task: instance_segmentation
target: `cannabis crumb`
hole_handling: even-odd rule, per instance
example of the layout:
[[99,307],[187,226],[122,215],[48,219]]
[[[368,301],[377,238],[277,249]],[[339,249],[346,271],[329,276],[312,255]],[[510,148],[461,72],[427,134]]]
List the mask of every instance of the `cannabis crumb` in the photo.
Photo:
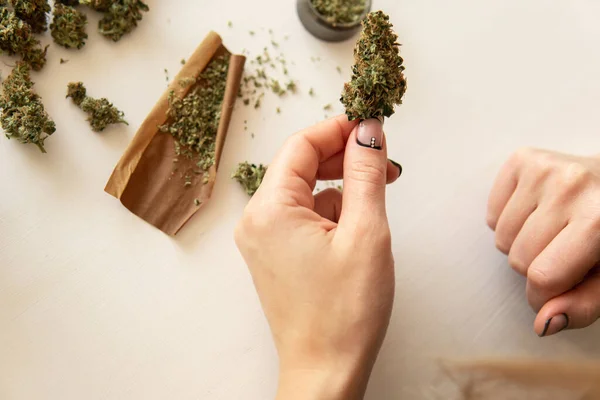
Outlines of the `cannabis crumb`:
[[185,65],[186,64],[186,60],[185,59],[181,59],[180,63],[182,64],[180,65]]
[[330,104],[328,104],[324,106],[323,109],[325,111],[331,111],[332,109],[332,105]]
[[233,25],[232,21],[228,21],[228,22],[227,24],[230,29],[231,27],[232,29]]
[[60,64],[65,64],[69,62],[68,58],[67,60],[66,60],[62,58],[60,60]]
[[233,173],[232,178],[242,185],[242,186],[248,195],[253,196],[259,188],[263,180],[267,170],[267,167],[262,164],[258,165],[245,162],[239,164],[235,172]]
[[276,109],[277,114],[281,114],[281,110],[278,106]]
[[194,199],[194,202],[195,206],[200,206],[201,204],[200,200],[198,199]]
[[342,72],[342,68],[339,66],[336,67],[337,72],[341,74]]

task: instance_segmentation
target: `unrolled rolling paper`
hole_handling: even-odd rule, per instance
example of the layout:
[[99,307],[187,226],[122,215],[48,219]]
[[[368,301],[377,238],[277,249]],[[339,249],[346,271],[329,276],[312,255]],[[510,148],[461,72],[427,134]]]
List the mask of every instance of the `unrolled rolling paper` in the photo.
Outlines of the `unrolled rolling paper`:
[[[216,141],[215,163],[209,170],[207,179],[202,175],[193,175],[192,184],[186,187],[182,178],[174,172],[175,140],[170,134],[160,132],[159,127],[167,122],[168,98],[171,91],[183,99],[194,85],[181,86],[180,81],[191,78],[197,78],[213,58],[229,53],[218,34],[211,32],[200,45],[185,64],[143,123],[115,168],[106,186],[105,191],[120,200],[122,204],[132,212],[169,235],[175,235],[196,212],[209,200],[212,193],[231,116],[239,88],[245,62],[245,56],[231,55],[225,93]],[[183,157],[178,157],[177,165],[180,170],[194,168],[194,162]]]

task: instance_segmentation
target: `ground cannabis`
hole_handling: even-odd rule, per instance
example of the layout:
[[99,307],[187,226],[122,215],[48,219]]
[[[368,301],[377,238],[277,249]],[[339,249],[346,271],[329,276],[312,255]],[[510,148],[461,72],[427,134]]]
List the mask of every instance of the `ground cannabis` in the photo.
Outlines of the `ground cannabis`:
[[32,69],[37,71],[43,68],[46,62],[46,53],[47,47],[43,49],[39,41],[33,36],[33,32],[31,26],[16,16],[14,12],[5,7],[0,7],[0,49],[10,55],[19,54],[24,62],[28,63]]
[[0,121],[7,137],[16,139],[23,143],[33,143],[45,154],[44,141],[56,131],[55,124],[50,118],[45,110],[40,97],[33,90],[33,83],[30,79],[30,66],[23,62],[18,62],[11,73],[2,84],[2,94],[0,98],[0,106],[1,112]]
[[239,182],[245,190],[248,195],[253,196],[259,188],[263,180],[267,170],[267,167],[261,164],[257,166],[257,165],[245,162],[239,164],[236,171],[232,176],[232,178]]
[[106,129],[108,125],[122,123],[128,125],[124,118],[124,113],[116,108],[114,105],[105,98],[97,99],[87,96],[85,86],[80,82],[75,83],[69,83],[68,88],[67,98],[71,98],[76,105],[88,114],[88,121],[94,132],[100,132]]
[[73,7],[57,3],[54,8],[53,15],[53,20],[50,26],[51,34],[56,43],[66,48],[74,48],[79,49],[83,47],[88,36],[86,32],[87,21],[87,17],[83,12],[79,11]]
[[393,31],[388,16],[381,11],[369,13],[363,24],[363,29],[354,51],[355,64],[352,68],[353,75],[350,82],[345,84],[341,99],[350,120],[389,117],[394,113],[394,106],[402,104],[402,99],[406,91],[407,86],[403,71],[404,71],[403,60],[399,53],[398,37]]
[[172,134],[176,142],[176,156],[184,156],[193,161],[198,170],[192,171],[197,174],[204,174],[215,164],[215,155],[216,139],[221,116],[221,111],[226,88],[230,57],[229,55],[223,55],[213,59],[199,76],[195,85],[182,100],[171,91],[169,98],[168,122],[160,127],[160,132]]
[[36,33],[40,33],[46,31],[48,26],[46,16],[51,10],[47,0],[9,0],[9,3],[13,6],[16,16],[30,25],[33,32]]
[[366,0],[311,0],[311,2],[316,11],[334,26],[340,24],[353,24],[359,22],[362,15],[364,14],[366,6]]

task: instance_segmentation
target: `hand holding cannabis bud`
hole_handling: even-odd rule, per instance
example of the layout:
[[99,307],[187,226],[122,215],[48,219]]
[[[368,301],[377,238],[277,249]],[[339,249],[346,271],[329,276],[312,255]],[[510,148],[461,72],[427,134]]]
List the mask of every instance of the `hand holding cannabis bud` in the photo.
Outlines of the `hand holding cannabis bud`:
[[[362,398],[372,368],[385,335],[391,312],[394,294],[394,265],[385,202],[386,183],[394,182],[401,174],[400,168],[386,158],[387,151],[381,123],[375,119],[360,123],[338,116],[291,136],[269,167],[261,186],[249,202],[235,235],[237,244],[248,265],[273,334],[280,358],[280,383],[278,398],[287,400],[298,398],[355,399]],[[344,183],[343,193],[336,189],[328,189],[313,196],[317,180],[342,179]],[[381,149],[360,146],[361,138],[375,138]]]

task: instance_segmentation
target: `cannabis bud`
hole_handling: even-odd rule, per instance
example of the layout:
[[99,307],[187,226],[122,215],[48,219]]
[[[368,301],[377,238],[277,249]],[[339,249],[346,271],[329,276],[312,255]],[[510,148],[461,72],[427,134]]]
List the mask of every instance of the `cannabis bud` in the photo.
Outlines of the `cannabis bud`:
[[104,13],[104,17],[99,21],[99,32],[103,35],[111,39],[116,42],[120,40],[122,36],[132,31],[143,18],[142,12],[146,12],[150,10],[146,4],[139,0],[115,0]]
[[51,8],[47,0],[9,0],[9,3],[13,6],[16,16],[30,25],[34,33],[40,33],[47,30],[47,25],[46,14],[50,12]]
[[79,49],[83,47],[88,36],[86,32],[87,16],[73,7],[57,3],[55,6],[53,14],[53,21],[50,26],[52,37],[57,44],[68,48],[75,48]]
[[29,64],[33,70],[39,71],[46,63],[46,53],[47,47],[43,50],[40,43],[33,35],[31,26],[16,16],[16,14],[5,7],[0,7],[0,49],[10,55],[19,54],[25,62]]
[[363,24],[363,29],[354,51],[355,64],[352,69],[353,75],[350,82],[345,84],[341,99],[345,107],[349,120],[389,117],[394,114],[394,106],[402,104],[402,99],[406,91],[407,86],[403,71],[404,71],[403,60],[400,55],[397,35],[393,32],[389,17],[381,11],[369,13]]
[[198,78],[196,82],[185,97],[181,99],[171,92],[169,98],[169,108],[167,114],[169,118],[169,122],[159,128],[161,132],[171,134],[176,142],[176,156],[182,155],[189,159],[194,161],[200,173],[208,171],[215,162],[215,155],[216,139],[221,116],[221,111],[225,93],[230,59],[230,55],[226,54],[212,60]]
[[232,175],[232,179],[234,179],[240,183],[247,193],[248,195],[253,196],[256,192],[260,186],[263,180],[267,170],[267,167],[261,164],[257,166],[257,165],[245,162],[239,164],[236,172]]
[[94,132],[102,132],[108,125],[122,123],[128,125],[128,124],[124,119],[124,113],[116,108],[106,98],[96,99],[86,96],[86,90],[82,82],[69,83],[67,98],[71,97],[74,103],[90,116],[87,119]]
[[0,121],[8,139],[14,138],[25,144],[33,143],[45,154],[44,142],[47,137],[55,132],[55,124],[50,118],[45,110],[40,97],[32,89],[34,84],[30,79],[30,66],[23,62],[18,62],[12,72],[2,84],[3,91],[0,97],[0,106],[1,112]]
[[310,0],[315,10],[329,22],[333,25],[357,23],[365,11],[366,5],[366,0]]

